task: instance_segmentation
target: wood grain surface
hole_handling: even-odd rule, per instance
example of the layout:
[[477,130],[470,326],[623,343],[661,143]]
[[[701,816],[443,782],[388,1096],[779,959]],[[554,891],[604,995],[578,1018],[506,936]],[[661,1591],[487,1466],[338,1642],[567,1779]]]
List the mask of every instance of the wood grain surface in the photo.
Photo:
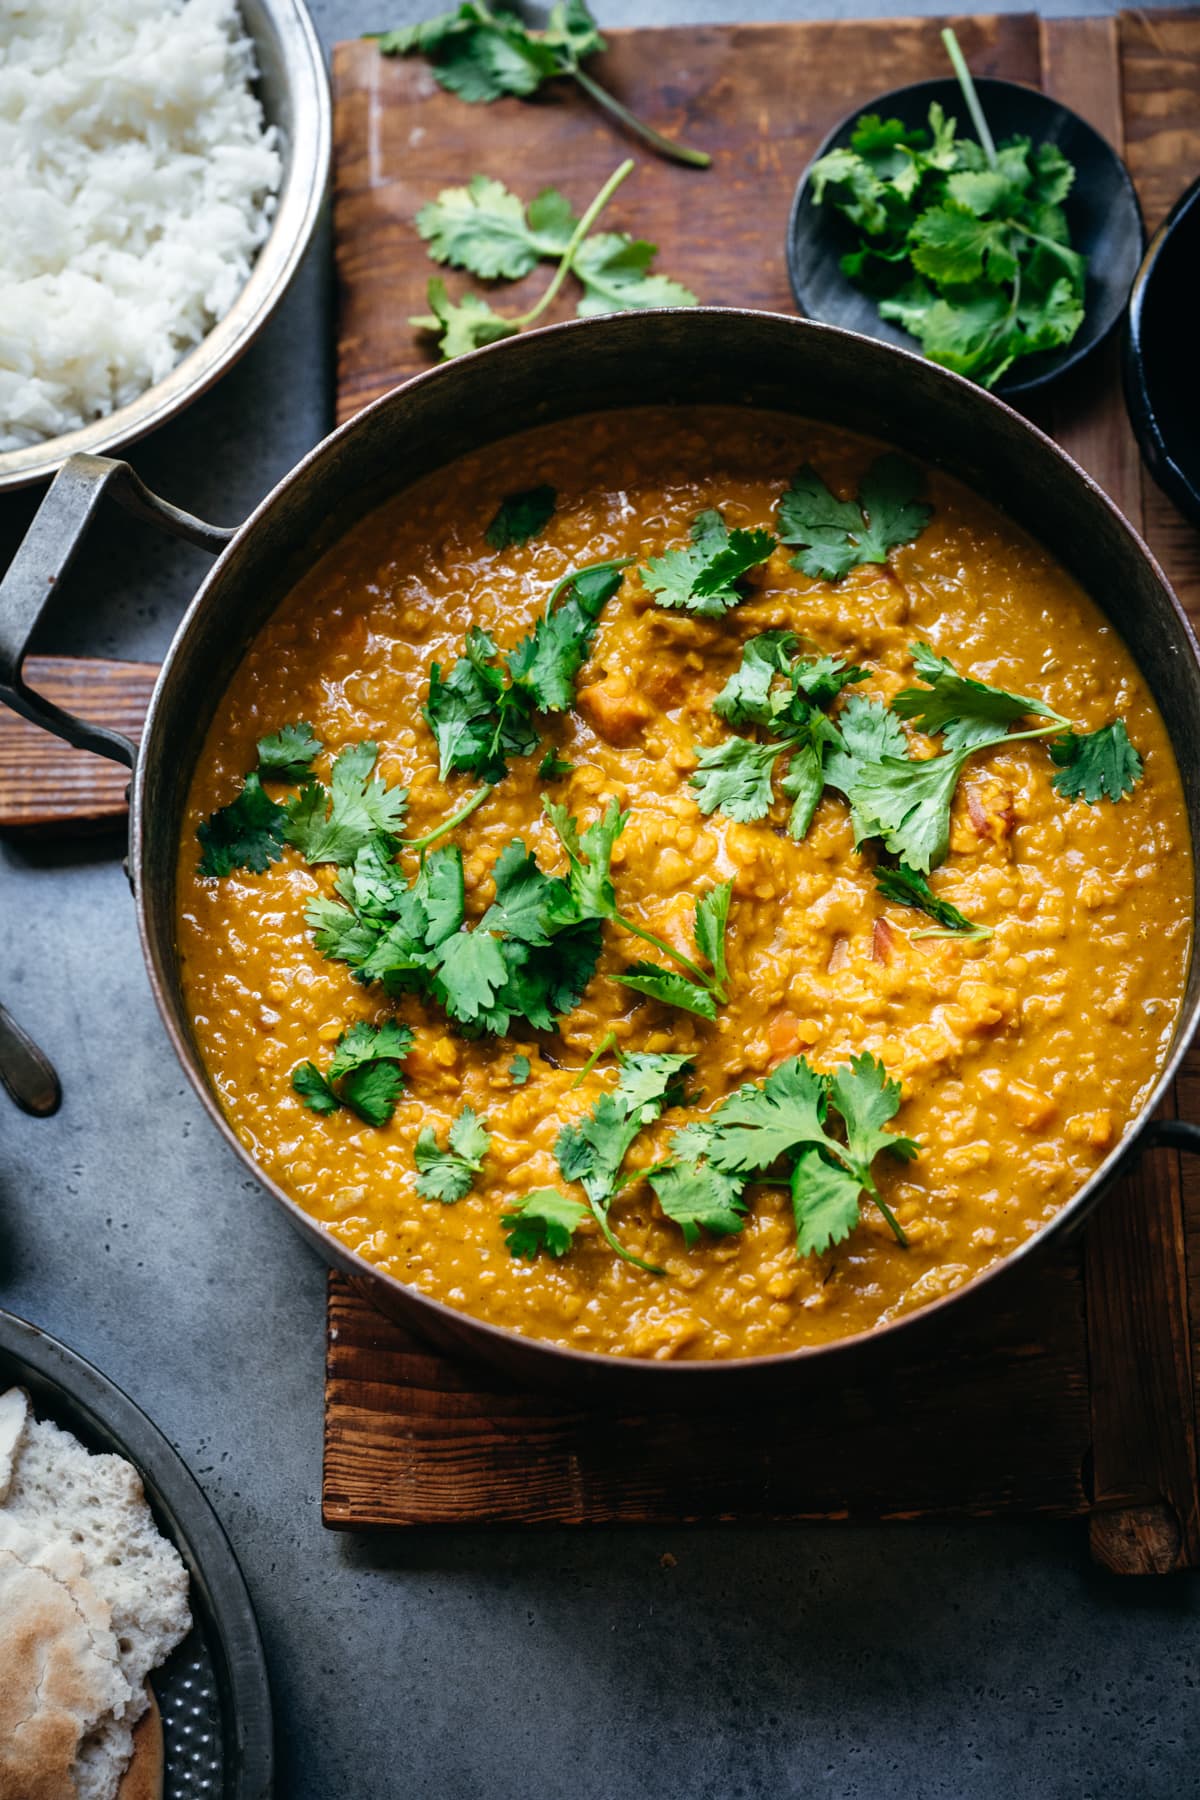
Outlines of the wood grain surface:
[[[373,1312],[343,1278],[331,1277],[324,1514],[330,1526],[773,1519],[999,1512],[1089,1513],[1093,1554],[1119,1572],[1160,1571],[1199,1563],[1193,1331],[1200,1328],[1200,1185],[1182,1182],[1177,1154],[1149,1155],[1079,1240],[965,1309],[950,1331],[925,1334],[888,1369],[886,1391],[856,1384],[805,1389],[803,1408],[687,1420],[593,1412],[501,1387],[431,1351]],[[573,92],[473,109],[441,91],[420,62],[382,60],[368,43],[335,49],[339,420],[433,361],[432,346],[408,327],[432,268],[411,225],[418,209],[441,188],[480,172],[499,174],[525,198],[551,180],[581,207],[626,152],[639,161],[606,222],[658,241],[661,265],[709,302],[792,310],[782,253],[787,215],[798,174],[828,129],[875,92],[944,72],[938,21],[895,20],[615,32],[600,77],[646,118],[715,153],[708,175],[642,155]],[[1200,15],[1173,13],[1069,21],[1020,16],[953,20],[975,72],[1035,82],[1089,118],[1128,158],[1151,230],[1200,166]],[[1122,409],[1114,345],[1050,398],[1037,415],[1145,530],[1195,617],[1200,617],[1198,541],[1145,476]],[[1200,1119],[1200,1061],[1193,1061],[1179,1091],[1184,1114]],[[546,276],[539,272],[496,299],[500,310],[527,305]]]
[[[0,705],[0,828],[45,834],[81,832],[123,826],[126,816],[126,797],[131,777],[129,769],[98,755],[76,750]],[[138,742],[158,669],[154,664],[89,659],[30,656],[24,664],[25,682],[34,692],[91,723],[106,726]]]

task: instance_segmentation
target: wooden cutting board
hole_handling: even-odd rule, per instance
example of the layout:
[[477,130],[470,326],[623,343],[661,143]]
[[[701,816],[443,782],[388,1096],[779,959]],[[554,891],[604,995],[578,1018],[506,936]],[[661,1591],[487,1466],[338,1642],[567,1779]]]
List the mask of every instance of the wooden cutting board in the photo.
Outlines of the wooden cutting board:
[[[1200,1564],[1194,1343],[1200,1330],[1200,1177],[1184,1177],[1176,1154],[1157,1152],[1110,1199],[1087,1232],[894,1355],[868,1379],[814,1386],[773,1410],[685,1419],[589,1411],[512,1388],[434,1353],[373,1311],[343,1278],[331,1277],[323,1510],[334,1528],[462,1524],[658,1523],[1025,1513],[1088,1517],[1093,1554],[1118,1572],[1166,1571]],[[526,196],[551,180],[582,206],[628,150],[639,162],[605,223],[657,240],[663,266],[708,301],[792,311],[783,260],[784,229],[796,178],[828,128],[876,92],[944,72],[938,21],[893,20],[615,32],[599,75],[640,114],[714,153],[710,172],[676,168],[639,151],[574,92],[473,108],[438,89],[422,63],[383,60],[369,43],[342,44],[334,51],[339,420],[432,361],[405,319],[421,309],[430,267],[411,222],[440,187],[491,172]],[[1037,82],[1089,118],[1128,158],[1151,229],[1200,167],[1200,14],[1174,12],[1071,21],[1018,16],[953,20],[975,72]],[[1200,620],[1200,543],[1143,473],[1123,414],[1113,354],[1093,362],[1040,418],[1106,485],[1161,558],[1194,619]],[[0,821],[61,825],[88,808],[107,821],[121,814],[121,772],[100,793],[81,771],[87,760],[39,741],[39,788],[29,799],[33,733],[0,719]],[[38,670],[68,704],[72,682],[98,680],[129,730],[149,671],[116,664],[110,678],[53,665]],[[1177,1089],[1180,1112],[1200,1120],[1200,1058],[1193,1056]],[[498,302],[516,310],[523,283]]]
[[[432,1352],[369,1308],[346,1280],[331,1278],[324,1495],[325,1523],[340,1528],[445,1524],[647,1523],[1014,1512],[1089,1515],[1094,1554],[1116,1570],[1164,1570],[1200,1563],[1191,1320],[1200,1325],[1200,1186],[1183,1195],[1178,1156],[1159,1152],[1107,1204],[1088,1233],[915,1347],[905,1346],[871,1381],[804,1389],[803,1397],[751,1417],[649,1418],[586,1410],[509,1387]],[[431,266],[412,225],[417,210],[444,186],[492,173],[526,198],[552,181],[580,208],[627,152],[639,161],[604,222],[658,242],[662,267],[710,302],[793,311],[782,252],[788,211],[798,175],[828,129],[878,91],[945,72],[937,20],[616,31],[598,75],[644,118],[714,153],[710,172],[676,167],[639,151],[575,92],[472,108],[440,90],[420,61],[383,60],[370,43],[339,44],[334,53],[339,420],[433,360],[405,321],[421,310]],[[1151,227],[1200,167],[1200,15],[1173,13],[1071,21],[1018,16],[953,20],[973,70],[1039,84],[1084,114],[1128,157]],[[1147,533],[1186,600],[1200,617],[1198,543],[1143,474],[1121,405],[1111,353],[1042,417]],[[542,271],[499,295],[499,308],[519,310],[546,279]],[[1200,1118],[1200,1061],[1182,1088],[1186,1114]],[[452,292],[472,284],[450,272]]]

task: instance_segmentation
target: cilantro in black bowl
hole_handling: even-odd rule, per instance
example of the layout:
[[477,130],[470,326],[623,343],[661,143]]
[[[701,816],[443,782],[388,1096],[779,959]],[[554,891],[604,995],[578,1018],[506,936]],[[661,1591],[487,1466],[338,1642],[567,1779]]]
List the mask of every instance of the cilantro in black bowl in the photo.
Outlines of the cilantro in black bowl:
[[[1146,239],[1131,178],[1112,147],[1078,115],[1033,88],[994,79],[965,78],[925,81],[870,99],[827,137],[799,184],[788,228],[787,255],[793,294],[802,313],[925,354],[1009,398],[1033,391],[1075,366],[1112,332],[1123,315]],[[953,60],[961,62],[957,43],[947,42]]]

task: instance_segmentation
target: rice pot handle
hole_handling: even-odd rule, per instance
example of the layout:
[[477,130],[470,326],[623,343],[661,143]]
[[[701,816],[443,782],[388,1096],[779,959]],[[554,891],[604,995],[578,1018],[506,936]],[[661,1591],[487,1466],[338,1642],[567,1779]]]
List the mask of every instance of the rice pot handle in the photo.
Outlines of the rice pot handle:
[[95,752],[132,769],[137,747],[121,733],[84,721],[38,695],[24,682],[22,668],[32,634],[78,551],[95,514],[107,494],[128,512],[215,554],[234,536],[233,529],[210,525],[151,493],[125,461],[78,453],[65,462],[54,479],[0,584],[0,700],[25,718],[78,748]]

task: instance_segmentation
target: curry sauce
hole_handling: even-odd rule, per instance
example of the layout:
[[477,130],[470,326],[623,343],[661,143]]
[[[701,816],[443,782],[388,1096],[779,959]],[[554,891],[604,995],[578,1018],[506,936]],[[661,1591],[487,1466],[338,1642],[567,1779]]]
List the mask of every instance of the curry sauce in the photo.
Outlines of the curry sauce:
[[[679,409],[607,414],[528,432],[431,475],[362,521],[312,569],[259,635],[215,712],[191,790],[178,868],[178,925],[184,985],[198,1047],[233,1128],[261,1166],[344,1246],[423,1293],[501,1325],[573,1348],[648,1357],[757,1356],[863,1331],[960,1286],[1037,1232],[1093,1172],[1139,1112],[1172,1039],[1189,953],[1192,860],[1179,776],[1163,725],[1133,659],[1100,612],[1048,555],[998,512],[937,469],[925,472],[933,516],[915,541],[833,583],[804,575],[781,546],[749,576],[745,600],[716,622],[657,607],[635,570],[681,542],[699,511],[718,508],[730,527],[775,527],[775,505],[796,465],[810,461],[834,490],[849,495],[880,446],[825,426],[741,410]],[[696,894],[730,878],[729,1000],[712,1024],[606,980],[645,953],[638,940],[606,927],[599,969],[558,1033],[467,1038],[415,995],[393,1002],[317,952],[304,919],[306,898],[332,892],[335,869],[308,867],[293,849],[262,874],[198,875],[195,827],[236,793],[262,735],[304,718],[331,753],[367,738],[380,745],[379,774],[410,789],[407,835],[432,832],[478,785],[465,775],[439,781],[435,743],[421,716],[432,662],[452,664],[472,623],[509,648],[530,628],[553,584],[574,567],[623,556],[636,560],[603,614],[570,711],[541,717],[542,750],[522,758],[460,829],[470,920],[488,907],[494,858],[519,835],[549,871],[565,863],[541,806],[547,791],[586,823],[614,795],[631,814],[612,861],[622,911],[689,954]],[[701,813],[690,781],[699,751],[729,734],[711,706],[752,635],[782,627],[869,670],[860,692],[889,699],[914,679],[910,646],[923,639],[966,674],[1045,701],[1084,731],[1121,715],[1144,762],[1144,779],[1120,804],[1063,799],[1044,742],[1013,742],[969,758],[955,796],[949,857],[932,879],[938,893],[993,932],[987,939],[920,938],[929,921],[876,892],[873,846],[856,851],[846,801],[827,791],[803,842],[787,836],[785,801],[755,824]],[[921,1144],[917,1160],[878,1159],[879,1187],[909,1242],[902,1248],[874,1207],[842,1245],[799,1258],[786,1189],[757,1186],[744,1230],[687,1247],[643,1178],[629,1181],[612,1207],[624,1243],[666,1273],[652,1276],[619,1260],[585,1227],[567,1256],[517,1260],[506,1249],[500,1214],[530,1189],[564,1184],[554,1154],[560,1126],[587,1113],[613,1082],[604,1060],[576,1086],[578,1070],[610,1031],[622,1049],[687,1053],[697,1105],[673,1109],[635,1141],[628,1163],[642,1169],[666,1154],[672,1130],[797,1053],[825,1071],[868,1049],[903,1086],[896,1127]],[[372,1129],[346,1110],[317,1117],[291,1090],[290,1071],[305,1058],[323,1065],[347,1024],[399,1015],[415,1029],[405,1088],[390,1124]],[[417,1194],[413,1147],[423,1125],[445,1133],[464,1102],[486,1118],[492,1136],[481,1177],[453,1206]],[[557,491],[555,514],[528,543],[494,550],[483,533],[503,496],[545,482]],[[538,773],[547,745],[572,768],[552,780]],[[524,1086],[509,1071],[519,1053],[532,1063]],[[916,755],[939,745],[910,731]]]

